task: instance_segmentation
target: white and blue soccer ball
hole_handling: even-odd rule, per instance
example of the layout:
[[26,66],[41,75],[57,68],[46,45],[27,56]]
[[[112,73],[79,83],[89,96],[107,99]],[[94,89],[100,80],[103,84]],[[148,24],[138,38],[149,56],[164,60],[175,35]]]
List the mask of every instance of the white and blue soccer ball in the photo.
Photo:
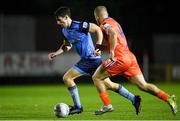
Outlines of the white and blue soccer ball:
[[64,103],[59,103],[55,105],[54,108],[54,112],[57,117],[61,117],[64,118],[68,116],[70,111],[70,109],[68,105]]

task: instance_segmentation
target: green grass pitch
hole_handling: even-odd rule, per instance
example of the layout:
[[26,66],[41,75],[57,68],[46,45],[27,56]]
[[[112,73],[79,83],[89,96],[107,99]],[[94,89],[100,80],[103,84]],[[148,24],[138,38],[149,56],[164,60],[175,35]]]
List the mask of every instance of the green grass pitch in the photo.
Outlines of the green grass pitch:
[[[135,85],[128,83],[122,83],[125,87],[135,94],[138,94],[142,96],[142,108],[141,113],[137,116],[135,112],[134,108],[130,102],[126,99],[113,92],[109,91],[109,93],[112,103],[115,108],[115,111],[98,116],[93,115],[93,111],[100,107],[102,104],[99,98],[95,87],[91,84],[78,84],[81,100],[82,105],[83,103],[84,112],[81,114],[72,115],[66,118],[57,118],[54,116],[53,109],[54,105],[60,102],[64,102],[68,104],[72,104],[72,101],[70,95],[67,90],[65,86],[61,84],[57,85],[42,85],[8,86],[0,86],[0,120],[176,120],[180,120],[180,116],[179,112],[176,116],[172,115],[171,111],[168,105],[164,102],[157,98],[139,90]],[[157,86],[171,94],[176,94],[177,98],[179,98],[178,103],[180,106],[180,84],[159,84],[158,82]]]

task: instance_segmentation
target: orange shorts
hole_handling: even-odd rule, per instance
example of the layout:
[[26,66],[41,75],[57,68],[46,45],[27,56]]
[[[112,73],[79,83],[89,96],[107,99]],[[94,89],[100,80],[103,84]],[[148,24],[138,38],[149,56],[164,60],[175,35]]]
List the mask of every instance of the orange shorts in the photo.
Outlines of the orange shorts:
[[111,76],[119,75],[119,74],[124,76],[125,77],[129,79],[130,78],[136,75],[141,74],[142,74],[141,70],[137,62],[136,58],[132,53],[129,57],[128,55],[128,59],[127,57],[124,59],[117,59],[117,61],[112,61],[114,60],[109,59],[105,61],[104,61],[102,65]]

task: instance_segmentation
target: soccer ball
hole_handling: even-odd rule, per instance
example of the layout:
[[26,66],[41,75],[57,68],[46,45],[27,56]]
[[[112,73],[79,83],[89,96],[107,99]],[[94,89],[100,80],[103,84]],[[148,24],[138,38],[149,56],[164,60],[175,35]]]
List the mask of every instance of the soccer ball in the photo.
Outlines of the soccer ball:
[[54,112],[57,117],[63,117],[63,118],[68,116],[70,111],[69,106],[67,104],[63,103],[59,103],[55,105],[54,108]]

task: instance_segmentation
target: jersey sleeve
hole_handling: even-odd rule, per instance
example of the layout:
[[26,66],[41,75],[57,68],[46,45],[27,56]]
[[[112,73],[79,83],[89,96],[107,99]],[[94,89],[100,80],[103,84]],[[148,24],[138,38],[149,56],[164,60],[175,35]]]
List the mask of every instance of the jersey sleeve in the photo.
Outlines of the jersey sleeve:
[[80,31],[85,32],[89,32],[90,23],[88,22],[81,22],[80,27],[79,26]]
[[103,23],[100,27],[102,31],[106,33],[107,35],[108,33],[108,29],[112,28],[111,27],[111,25],[107,23]]

